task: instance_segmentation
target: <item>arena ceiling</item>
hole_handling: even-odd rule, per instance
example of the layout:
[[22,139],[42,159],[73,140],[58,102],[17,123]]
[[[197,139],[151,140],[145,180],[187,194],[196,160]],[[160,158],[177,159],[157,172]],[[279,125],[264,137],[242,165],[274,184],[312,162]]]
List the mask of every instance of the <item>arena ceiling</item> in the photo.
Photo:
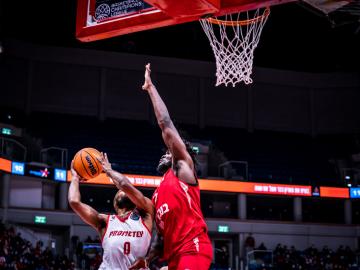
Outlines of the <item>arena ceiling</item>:
[[[346,1],[351,5],[341,5],[337,11],[323,12],[310,3],[312,1],[307,0],[273,7],[271,16],[264,30],[258,47],[255,53],[255,66],[313,72],[346,71],[360,71],[360,30],[359,1]],[[90,43],[83,43],[75,39],[76,1],[47,1],[41,0],[39,1],[1,1],[1,39],[15,39],[44,45],[124,52],[170,57],[210,61],[214,61],[214,57],[205,35],[199,23],[195,22],[136,33]]]

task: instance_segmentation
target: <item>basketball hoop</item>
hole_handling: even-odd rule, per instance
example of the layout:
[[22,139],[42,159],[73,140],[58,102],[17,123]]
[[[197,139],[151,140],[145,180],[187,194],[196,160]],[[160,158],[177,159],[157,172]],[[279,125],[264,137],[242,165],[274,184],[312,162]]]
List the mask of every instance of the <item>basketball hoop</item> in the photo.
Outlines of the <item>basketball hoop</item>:
[[240,12],[236,14],[225,15],[225,19],[221,19],[214,17],[200,19],[200,22],[211,44],[216,60],[216,78],[217,76],[216,86],[223,84],[227,85],[230,84],[234,87],[236,83],[243,81],[246,85],[252,83],[251,77],[254,51],[259,41],[262,30],[270,13],[270,8],[266,8],[253,11]]

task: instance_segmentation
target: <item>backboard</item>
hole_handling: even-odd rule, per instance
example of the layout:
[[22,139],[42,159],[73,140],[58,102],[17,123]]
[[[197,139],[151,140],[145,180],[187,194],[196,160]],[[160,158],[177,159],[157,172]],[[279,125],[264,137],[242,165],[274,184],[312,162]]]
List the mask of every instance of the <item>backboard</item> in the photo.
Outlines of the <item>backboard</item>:
[[353,0],[304,0],[305,3],[307,3],[315,8],[319,10],[325,14],[328,14],[337,10],[340,8],[345,6],[349,4]]
[[180,0],[146,0],[146,2],[142,0],[78,0],[76,28],[76,37],[83,42],[88,42],[140,31],[188,22],[199,20],[202,16],[211,15],[219,16],[245,10],[250,10],[262,7],[296,1],[294,0]]

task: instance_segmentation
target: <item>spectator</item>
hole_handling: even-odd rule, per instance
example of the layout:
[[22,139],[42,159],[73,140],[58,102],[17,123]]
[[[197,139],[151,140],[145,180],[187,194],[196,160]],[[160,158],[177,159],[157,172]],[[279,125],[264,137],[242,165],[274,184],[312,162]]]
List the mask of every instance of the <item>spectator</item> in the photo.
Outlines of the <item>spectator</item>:
[[70,270],[74,269],[74,264],[65,256],[54,256],[49,248],[43,249],[43,244],[40,240],[34,248],[30,242],[22,238],[20,233],[16,234],[14,228],[6,229],[1,223],[0,228],[0,269],[3,270],[52,270]]
[[245,249],[246,253],[250,252],[251,251],[255,248],[255,240],[253,236],[252,237],[252,233],[249,233],[249,234],[246,239],[245,242]]
[[223,245],[220,249],[215,249],[215,255],[216,269],[219,270],[225,270],[229,269],[229,254],[227,246]]
[[259,250],[267,250],[267,249],[263,242],[262,242],[258,248],[256,249]]
[[89,236],[88,236],[85,241],[85,243],[92,243],[93,241],[91,237]]
[[342,246],[339,247],[336,252],[330,249],[326,246],[323,247],[321,251],[320,251],[313,245],[303,251],[298,251],[293,246],[289,249],[285,246],[281,246],[281,244],[278,244],[275,249],[273,253],[274,259],[274,265],[275,269],[284,270],[290,269],[301,270],[331,270],[335,269],[342,270],[358,269],[356,262],[356,257],[354,252],[348,247],[345,248]]

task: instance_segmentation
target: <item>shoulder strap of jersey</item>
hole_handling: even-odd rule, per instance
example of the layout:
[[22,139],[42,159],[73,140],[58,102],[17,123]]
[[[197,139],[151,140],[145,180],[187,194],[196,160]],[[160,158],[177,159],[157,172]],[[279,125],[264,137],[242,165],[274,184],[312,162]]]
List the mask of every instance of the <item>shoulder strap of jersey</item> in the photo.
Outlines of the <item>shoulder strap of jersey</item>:
[[101,242],[103,242],[103,240],[106,234],[107,230],[109,226],[110,218],[111,215],[108,215],[107,218],[106,225],[103,235],[101,237]]
[[145,223],[143,217],[140,216],[141,222],[146,229],[150,236],[150,238],[152,234],[150,230]]

